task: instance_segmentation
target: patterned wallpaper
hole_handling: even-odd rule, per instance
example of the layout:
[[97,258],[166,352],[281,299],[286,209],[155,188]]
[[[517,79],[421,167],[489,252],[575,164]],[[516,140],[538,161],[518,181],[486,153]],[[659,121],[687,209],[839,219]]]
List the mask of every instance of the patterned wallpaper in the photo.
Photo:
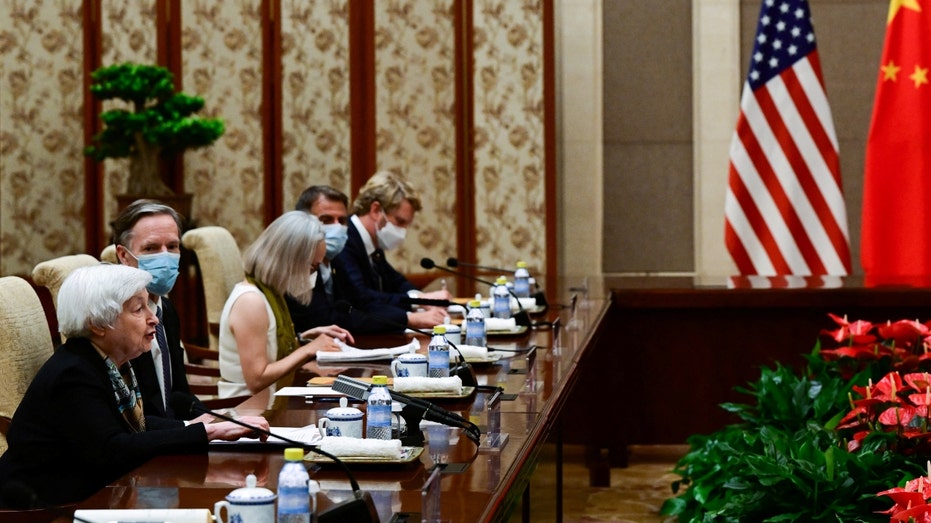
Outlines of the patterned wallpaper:
[[545,266],[545,236],[546,224],[543,80],[543,7],[540,1],[477,0],[474,5],[474,95],[477,250],[477,259],[488,265],[510,267],[521,258],[539,273]]
[[83,173],[82,0],[4,0],[0,5],[0,151],[0,275],[29,275],[37,263],[58,256],[83,252],[84,245],[83,194]]
[[[0,0],[0,251],[0,274],[28,274],[36,263],[57,256],[84,251],[82,0]],[[539,1],[474,0],[476,193],[478,260],[485,264],[509,266],[522,257],[536,269],[544,265],[546,219],[543,176],[542,9]],[[392,256],[399,269],[418,272],[417,259],[455,253],[457,229],[455,114],[455,0],[375,0],[377,165],[403,173],[420,191],[425,204],[403,249]],[[181,0],[183,78],[176,82],[185,92],[205,96],[204,115],[224,118],[227,131],[213,147],[185,153],[185,190],[195,194],[193,217],[198,225],[220,225],[229,228],[243,248],[263,229],[262,26],[261,0]],[[281,0],[283,49],[284,206],[290,208],[299,191],[311,183],[328,183],[349,193],[350,152],[348,64],[348,0]],[[155,0],[102,0],[102,65],[131,61],[156,61]],[[107,160],[104,171],[105,219],[108,223],[117,210],[113,195],[123,191],[125,163]]]
[[[146,63],[153,63],[157,62],[156,7],[156,0],[141,0],[130,2],[122,0],[105,0],[101,5],[101,66],[109,66],[127,62]],[[127,175],[129,168],[129,159],[109,159],[104,161],[104,181],[103,185],[105,237],[109,238],[111,231],[109,224],[119,212],[115,195],[125,193]],[[125,104],[119,101],[112,100],[102,104],[102,112]],[[96,257],[100,253],[90,253]]]
[[195,194],[192,213],[197,225],[218,225],[229,229],[242,248],[250,244],[263,229],[263,135],[261,105],[262,99],[262,25],[261,0],[185,0],[182,4],[183,92],[204,96],[206,103],[199,115],[224,118],[226,132],[212,147],[185,152],[185,190]]
[[348,0],[283,0],[281,10],[283,99],[282,103],[283,125],[283,210],[291,209],[302,191],[310,185],[327,184],[351,196],[350,169],[349,41]]
[[420,272],[419,261],[423,256],[438,258],[455,253],[457,231],[455,221],[456,209],[455,24],[452,0],[408,0],[391,2],[375,2],[377,157],[378,168],[394,171],[402,175],[419,191],[424,209],[417,215],[408,238],[398,251],[390,255],[392,263],[401,271]]

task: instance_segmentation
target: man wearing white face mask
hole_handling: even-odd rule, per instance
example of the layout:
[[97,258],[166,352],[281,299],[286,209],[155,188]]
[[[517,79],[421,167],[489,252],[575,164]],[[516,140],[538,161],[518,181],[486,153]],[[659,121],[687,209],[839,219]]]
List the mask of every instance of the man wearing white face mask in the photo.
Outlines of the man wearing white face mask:
[[295,208],[316,216],[323,226],[326,254],[316,273],[316,282],[311,302],[305,305],[289,295],[285,296],[291,318],[297,332],[301,333],[310,329],[335,324],[354,333],[362,333],[384,331],[384,326],[366,320],[366,315],[357,310],[348,311],[336,306],[336,302],[345,298],[336,294],[333,279],[333,270],[331,262],[343,249],[348,238],[348,197],[337,189],[324,185],[314,185],[304,190],[298,199]]
[[382,171],[372,176],[361,189],[353,205],[353,215],[350,220],[347,243],[342,252],[333,260],[335,289],[337,294],[343,297],[355,307],[388,320],[384,325],[371,325],[381,331],[398,330],[390,324],[400,324],[415,328],[430,328],[445,321],[446,308],[430,307],[414,313],[405,302],[406,297],[419,297],[431,299],[450,299],[451,295],[445,290],[426,293],[421,292],[386,260],[384,252],[398,247],[403,241],[417,211],[421,209],[419,197],[408,183],[394,173]]
[[167,298],[179,274],[181,218],[173,208],[153,200],[137,200],[125,208],[113,222],[113,242],[116,246],[116,254],[121,264],[139,268],[148,272],[153,276],[147,288],[150,307],[159,319],[151,349],[131,361],[143,398],[144,412],[170,418],[175,417],[168,400],[174,390],[190,394],[184,363],[184,356],[180,341],[180,322],[176,311]]

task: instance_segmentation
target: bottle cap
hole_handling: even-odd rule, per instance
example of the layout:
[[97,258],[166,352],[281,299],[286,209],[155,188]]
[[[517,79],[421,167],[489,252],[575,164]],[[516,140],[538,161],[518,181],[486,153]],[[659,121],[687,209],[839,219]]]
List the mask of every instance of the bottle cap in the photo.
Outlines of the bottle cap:
[[304,457],[304,450],[301,448],[286,448],[284,452],[284,456],[287,461],[302,461]]
[[504,276],[499,276],[496,281],[496,284],[499,285],[503,285],[507,284],[507,278]]
[[373,385],[387,385],[388,381],[387,376],[383,375],[376,375],[372,377],[372,381]]
[[519,268],[527,268],[527,266],[526,262],[522,261],[518,261],[516,264],[516,267]]
[[471,308],[480,308],[481,306],[481,301],[479,300],[471,300],[467,305]]
[[446,332],[446,326],[444,325],[438,325],[433,328],[433,334],[445,334]]

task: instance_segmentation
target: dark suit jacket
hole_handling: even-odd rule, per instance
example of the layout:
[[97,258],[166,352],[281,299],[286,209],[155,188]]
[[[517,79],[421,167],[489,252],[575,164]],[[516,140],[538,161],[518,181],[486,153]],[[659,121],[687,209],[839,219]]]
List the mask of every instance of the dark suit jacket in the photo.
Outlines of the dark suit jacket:
[[344,307],[335,305],[339,301],[346,301],[336,294],[336,287],[334,279],[334,293],[332,297],[326,293],[325,286],[318,274],[318,280],[314,289],[311,304],[304,305],[288,295],[285,296],[291,317],[295,327],[296,335],[315,327],[326,326],[335,324],[355,334],[374,333],[403,330],[396,324],[406,325],[406,312],[403,318],[398,318],[396,307],[388,307],[385,313],[379,307],[368,313],[354,307],[347,311]]
[[185,427],[182,421],[146,415],[147,432],[133,433],[119,411],[104,361],[86,338],[71,338],[61,345],[41,368],[27,390],[13,417],[7,437],[9,448],[0,458],[0,490],[8,482],[20,482],[35,491],[38,505],[75,503],[84,499],[156,455],[198,452],[206,452],[208,443],[204,425],[199,423]]
[[[409,307],[404,303],[408,291],[417,289],[401,273],[394,269],[386,259],[382,259],[377,268],[373,268],[360,233],[354,225],[350,223],[347,242],[343,250],[332,262],[334,270],[334,293],[346,299],[354,307],[371,314],[375,313],[397,324],[406,325]],[[379,291],[377,271],[380,273],[382,286]],[[398,330],[386,327],[380,330]]]
[[[161,301],[164,326],[170,355],[172,378],[172,391],[176,391],[191,394],[184,366],[184,353],[180,341],[180,322],[176,311],[168,299],[163,297]],[[156,372],[152,354],[148,351],[131,361],[143,398],[144,409],[147,414],[153,414],[164,417],[166,416],[159,380]],[[198,413],[194,412],[185,418],[197,417]]]

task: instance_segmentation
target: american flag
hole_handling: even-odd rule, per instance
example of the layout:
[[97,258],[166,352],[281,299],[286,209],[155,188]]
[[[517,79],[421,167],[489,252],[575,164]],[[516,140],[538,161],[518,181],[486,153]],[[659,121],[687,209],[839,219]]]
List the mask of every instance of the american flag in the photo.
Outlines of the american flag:
[[748,74],[742,93],[739,116],[730,149],[729,183],[725,206],[725,243],[741,275],[845,275],[851,272],[846,213],[839,172],[838,147],[822,76],[807,0],[763,0]]

